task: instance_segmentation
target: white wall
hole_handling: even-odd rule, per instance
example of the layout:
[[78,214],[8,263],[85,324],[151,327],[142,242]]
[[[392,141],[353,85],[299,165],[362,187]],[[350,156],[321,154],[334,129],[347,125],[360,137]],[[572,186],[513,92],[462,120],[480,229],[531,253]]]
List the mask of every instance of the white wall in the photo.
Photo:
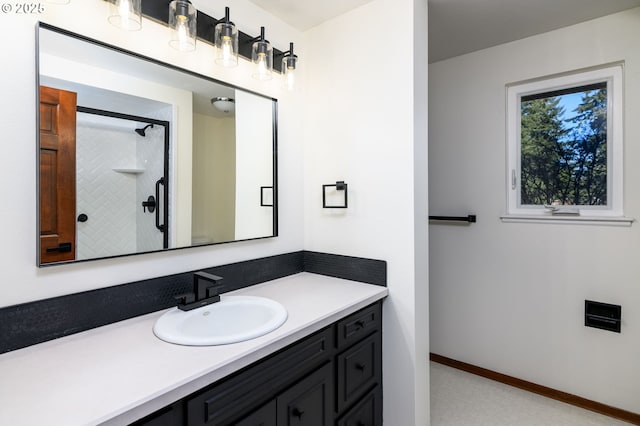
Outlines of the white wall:
[[[142,31],[131,33],[123,32],[107,23],[107,3],[100,0],[82,0],[62,6],[46,4],[47,11],[40,15],[15,15],[3,14],[0,35],[3,39],[17,41],[0,47],[3,58],[11,58],[3,64],[0,86],[3,96],[0,106],[0,127],[3,131],[5,153],[0,160],[0,178],[5,201],[0,208],[0,217],[6,225],[3,238],[13,244],[2,249],[0,260],[2,275],[0,282],[0,307],[215,265],[303,249],[302,164],[302,150],[298,137],[301,118],[297,97],[281,92],[278,78],[265,85],[250,78],[249,63],[243,60],[239,67],[229,71],[215,66],[211,48],[200,42],[196,53],[186,54],[167,48],[167,28],[146,20]],[[135,256],[44,268],[36,268],[36,155],[35,28],[37,19],[226,81],[280,99],[279,152],[280,191],[288,196],[280,198],[280,236],[274,239]],[[295,42],[305,52],[300,33],[246,0],[230,0],[225,3],[232,8],[234,20],[242,30],[267,26],[269,39],[277,46],[287,46],[289,41]],[[194,1],[194,5],[210,15],[223,16],[224,4],[213,6],[209,1]]]
[[[427,226],[414,226],[414,222],[426,224],[426,85],[413,82],[426,79],[426,2],[409,0],[376,0],[306,32],[307,46],[314,56],[305,58],[306,98],[314,101],[305,105],[304,135],[305,147],[305,249],[381,259],[388,261],[388,285],[390,296],[385,302],[383,315],[384,327],[384,415],[386,425],[427,425],[429,420],[428,365],[428,338],[426,252]],[[334,183],[338,180],[345,180],[349,189],[349,206],[347,210],[322,209],[322,185]],[[425,256],[416,260],[416,252]]]
[[256,96],[241,90],[235,90],[236,102],[235,106],[236,122],[236,154],[235,239],[245,239],[257,236],[267,236],[273,234],[273,219],[274,209],[270,207],[264,207],[260,205],[261,186],[273,186],[273,163],[270,158],[269,154],[273,148],[272,138],[273,126],[273,100]]
[[[505,84],[522,80],[621,60],[625,60],[625,151],[624,170],[625,216],[640,218],[640,148],[638,144],[640,105],[640,8],[433,64],[429,68],[429,151],[430,214],[457,215],[476,212],[479,222],[470,226],[431,225],[430,229],[431,345],[432,352],[635,412],[640,412],[640,284],[640,226],[624,227],[573,225],[502,223],[499,218],[505,211]],[[622,304],[622,334],[584,327],[584,299]]]
[[[426,79],[426,0],[377,0],[302,34],[274,18],[246,0],[228,0],[235,21],[242,29],[268,27],[268,37],[277,47],[295,41],[302,71],[295,92],[283,92],[278,78],[265,85],[250,78],[249,65],[244,61],[233,71],[214,67],[212,49],[200,43],[195,54],[188,55],[170,50],[164,41],[167,29],[146,20],[141,32],[125,33],[106,24],[107,3],[97,0],[85,0],[64,6],[47,5],[48,12],[41,16],[3,16],[2,39],[23,41],[3,44],[2,55],[13,60],[3,68],[0,125],[4,132],[5,154],[0,160],[0,172],[6,202],[0,208],[0,218],[13,225],[6,228],[4,238],[15,243],[1,253],[0,307],[192,269],[302,249],[315,250],[387,260],[390,297],[384,305],[384,351],[385,425],[425,425],[429,423],[428,364],[428,310],[426,268],[426,89],[422,80]],[[36,253],[36,149],[34,45],[34,27],[37,19],[203,73],[278,99],[279,238],[38,269],[35,265]],[[321,185],[345,179],[350,187],[350,208],[344,212],[321,210]],[[223,5],[213,7],[209,1],[192,1],[196,7],[211,15],[222,16]],[[382,31],[393,24],[393,31]]]

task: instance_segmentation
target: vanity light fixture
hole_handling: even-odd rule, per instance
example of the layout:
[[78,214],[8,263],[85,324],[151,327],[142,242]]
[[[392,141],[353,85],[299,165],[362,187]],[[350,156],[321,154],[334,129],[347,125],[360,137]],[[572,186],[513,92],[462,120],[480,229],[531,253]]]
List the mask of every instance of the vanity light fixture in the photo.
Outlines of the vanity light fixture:
[[[224,67],[236,67],[240,56],[253,62],[255,68],[252,74],[253,78],[264,81],[271,80],[273,72],[283,74],[283,86],[290,90],[294,90],[296,69],[299,63],[291,42],[287,52],[274,48],[269,41],[265,39],[265,27],[261,27],[260,35],[256,37],[240,31],[230,19],[229,7],[225,7],[225,16],[220,20],[196,10],[190,0],[103,0],[109,3],[110,13],[108,20],[112,24],[126,30],[140,30],[142,26],[142,5],[144,1],[144,16],[168,25],[172,31],[169,43],[173,48],[183,51],[193,51],[196,47],[196,39],[215,46],[215,63]],[[71,0],[44,0],[53,3],[69,2]],[[167,4],[169,4],[169,10],[167,14]]]
[[217,109],[227,114],[233,113],[235,108],[235,101],[233,98],[223,97],[216,97],[211,99],[212,105]]
[[282,73],[284,77],[285,81],[285,85],[287,89],[291,91],[294,90],[295,84],[295,72],[297,64],[298,57],[294,53],[294,43],[291,41],[289,50],[285,52],[282,61]]
[[265,28],[261,26],[261,31],[260,36],[255,38],[252,47],[252,61],[255,65],[255,69],[252,77],[259,80],[270,80],[272,77],[271,73],[273,60],[273,50],[270,43],[265,38]]
[[196,9],[189,0],[172,0],[169,5],[169,26],[172,30],[171,38],[169,42],[170,46],[179,51],[191,51],[195,50],[196,44],[197,14]]
[[234,67],[238,65],[238,30],[234,23],[230,21],[229,14],[229,7],[225,7],[225,17],[216,23],[214,34],[214,43],[216,47],[216,56],[215,63],[224,67]]
[[141,0],[110,0],[110,14],[107,20],[114,26],[130,31],[135,31],[140,30],[142,25]]

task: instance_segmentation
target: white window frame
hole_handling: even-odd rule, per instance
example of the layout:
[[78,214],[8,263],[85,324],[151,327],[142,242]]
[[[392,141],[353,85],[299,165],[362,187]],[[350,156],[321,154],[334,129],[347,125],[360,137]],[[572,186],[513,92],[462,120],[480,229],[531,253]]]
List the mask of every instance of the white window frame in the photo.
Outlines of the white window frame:
[[[597,69],[592,69],[525,82],[507,84],[507,214],[504,218],[528,217],[532,219],[577,220],[604,218],[623,218],[623,66],[622,62]],[[551,215],[550,211],[542,206],[520,205],[521,191],[521,149],[520,137],[521,127],[521,98],[528,95],[572,88],[602,82],[607,82],[607,206],[578,206],[580,219],[568,216]]]

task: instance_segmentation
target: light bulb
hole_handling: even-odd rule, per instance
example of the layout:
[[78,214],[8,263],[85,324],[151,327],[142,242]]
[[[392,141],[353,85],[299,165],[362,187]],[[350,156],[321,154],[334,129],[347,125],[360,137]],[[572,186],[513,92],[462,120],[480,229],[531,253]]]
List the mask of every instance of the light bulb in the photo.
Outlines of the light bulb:
[[141,0],[118,0],[110,4],[110,15],[108,18],[109,22],[115,26],[130,31],[136,31],[141,29]]
[[214,41],[216,48],[216,56],[215,63],[224,67],[234,67],[238,65],[238,33],[234,24],[228,20],[228,8],[226,8],[225,21],[217,24],[215,28]]
[[196,25],[197,27],[196,16],[197,12],[188,0],[173,0],[169,6],[169,26],[172,32],[170,37],[169,44],[174,49],[185,52],[195,50],[196,46]]
[[122,0],[119,5],[118,10],[118,12],[122,20],[122,24],[123,28],[128,29],[130,28],[130,8],[131,6],[128,0]]
[[257,66],[257,74],[258,74],[260,79],[261,79],[265,78],[268,74],[267,61],[266,54],[262,53],[258,53]]
[[188,20],[186,16],[180,15],[176,17],[177,21],[176,29],[178,45],[179,45],[179,50],[187,50],[191,48],[189,41],[190,37],[189,36]]
[[261,27],[261,34],[257,41],[253,43],[252,50],[252,61],[255,65],[255,70],[252,77],[259,80],[270,80],[272,77],[271,72],[273,57],[273,52],[269,42],[264,37],[264,27]]
[[294,90],[295,86],[295,69],[296,68],[288,67],[286,75],[287,87],[288,90],[290,91]]
[[222,39],[222,43],[221,47],[222,53],[222,58],[221,58],[223,66],[228,66],[235,63],[235,61],[232,62],[233,54],[233,47],[232,38],[228,36],[224,36]]
[[294,44],[290,42],[290,48],[288,52],[285,52],[282,62],[282,71],[284,75],[285,80],[284,85],[289,91],[293,91],[295,84],[295,72],[297,64],[297,55],[294,54]]

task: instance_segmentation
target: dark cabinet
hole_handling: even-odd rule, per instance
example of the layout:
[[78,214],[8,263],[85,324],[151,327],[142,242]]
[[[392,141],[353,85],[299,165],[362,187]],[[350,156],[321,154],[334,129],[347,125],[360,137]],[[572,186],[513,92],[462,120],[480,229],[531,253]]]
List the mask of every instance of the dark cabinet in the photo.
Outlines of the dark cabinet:
[[162,409],[144,418],[133,423],[132,426],[169,426],[184,425],[184,417],[182,400],[177,402]]
[[337,426],[382,426],[382,340],[381,303],[376,303],[361,310],[338,322],[336,326],[336,345],[338,352],[335,358],[336,370],[336,400]]
[[331,361],[334,354],[334,329],[328,327],[224,379],[186,398],[188,426],[225,426],[234,425],[255,409],[262,406],[306,376],[325,364]]
[[382,426],[382,345],[381,301],[369,306],[195,393],[135,423],[138,426],[365,426]]
[[252,413],[240,420],[235,423],[235,426],[277,426],[276,419],[276,401],[272,400]]
[[277,397],[277,426],[330,426],[333,421],[333,370],[331,362],[299,382]]
[[378,330],[381,331],[381,303],[375,303],[337,322],[337,347],[341,349],[346,347],[356,342]]
[[382,396],[381,387],[378,386],[371,391],[363,398],[343,416],[340,419],[337,423],[337,426],[382,426]]
[[337,380],[338,410],[341,410],[354,402],[361,397],[377,384],[381,375],[381,357],[377,355],[381,350],[381,342],[380,333],[376,332],[342,353],[337,357],[337,370],[338,368]]

